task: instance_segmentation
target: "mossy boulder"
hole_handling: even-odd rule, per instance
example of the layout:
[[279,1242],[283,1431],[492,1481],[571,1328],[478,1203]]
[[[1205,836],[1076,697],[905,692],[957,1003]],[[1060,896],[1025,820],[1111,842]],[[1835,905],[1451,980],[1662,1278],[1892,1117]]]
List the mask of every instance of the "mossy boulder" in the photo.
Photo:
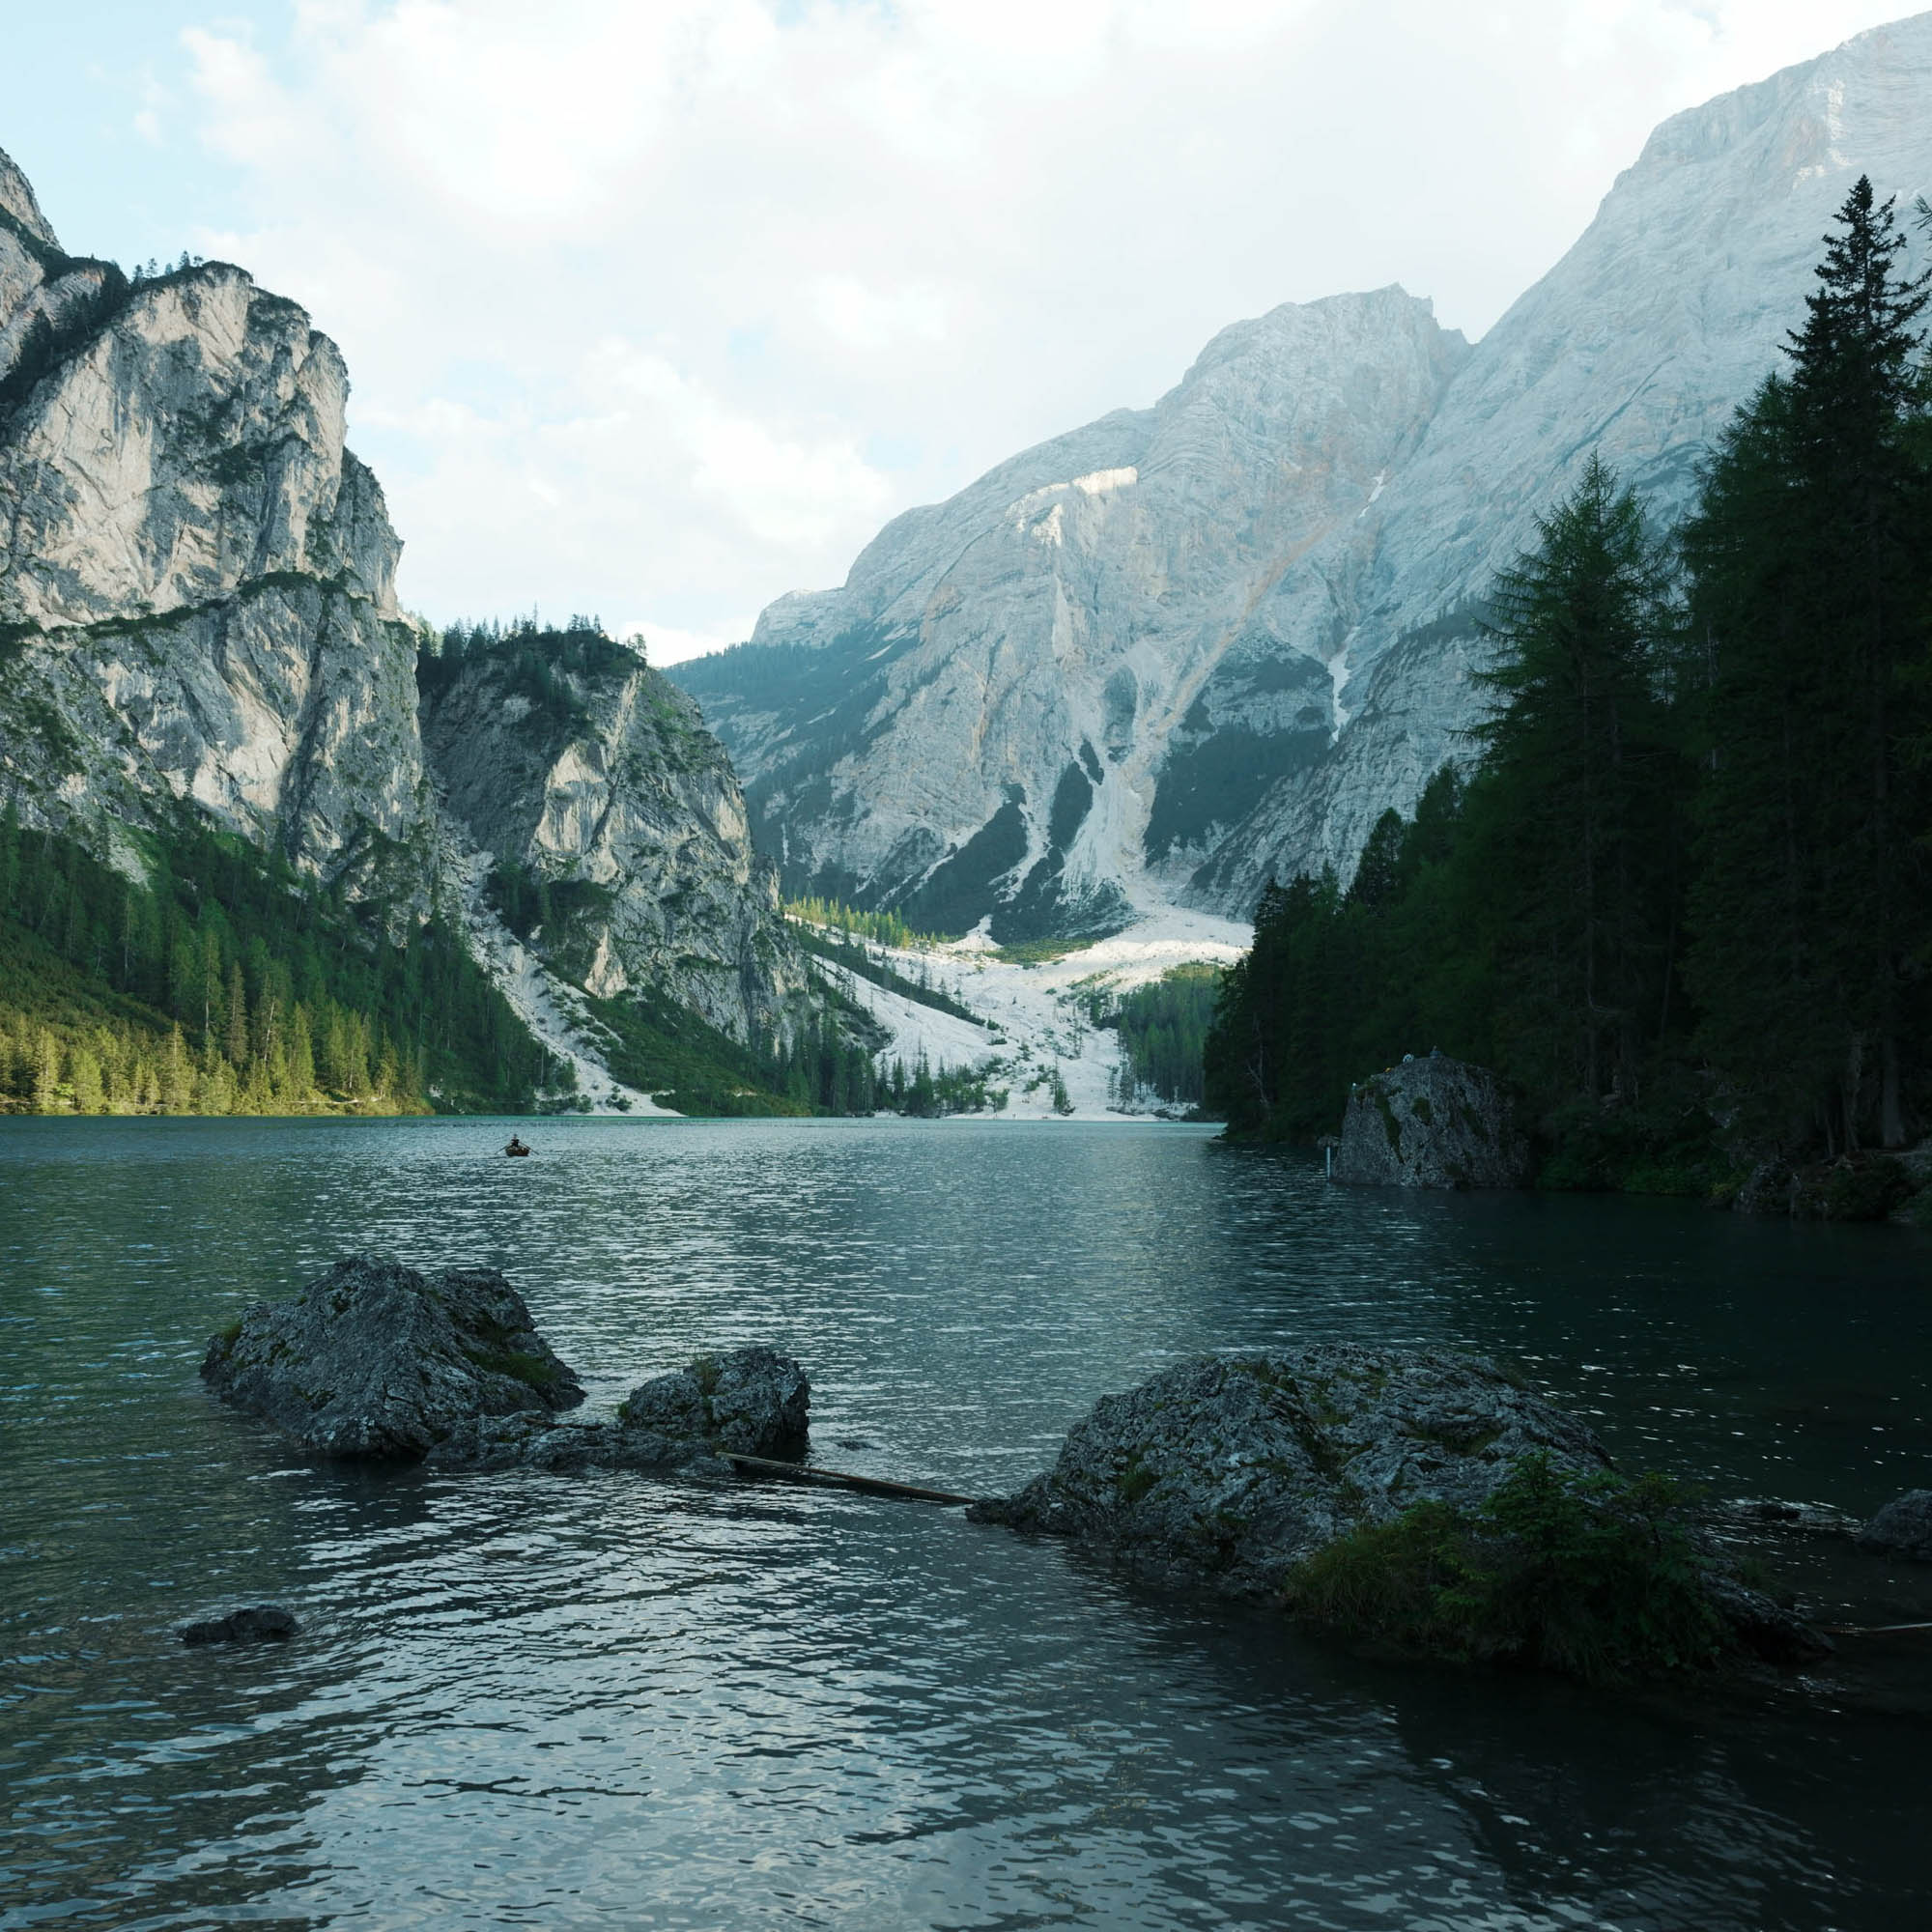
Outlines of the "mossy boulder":
[[1768,1598],[1746,1588],[1658,1479],[1624,1480],[1592,1432],[1485,1358],[1449,1351],[1330,1344],[1252,1355],[1198,1357],[1101,1402],[1069,1432],[1055,1466],[1013,1495],[974,1505],[974,1520],[1073,1538],[1103,1550],[1137,1576],[1273,1603],[1305,1620],[1398,1647],[1466,1660],[1520,1661],[1596,1678],[1709,1662],[1734,1648],[1784,1662],[1819,1654],[1818,1641]]
[[1205,1581],[1234,1594],[1279,1598],[1294,1566],[1363,1522],[1385,1521],[1426,1498],[1476,1509],[1531,1450],[1579,1473],[1606,1469],[1610,1459],[1590,1430],[1528,1391],[1488,1359],[1443,1351],[1328,1344],[1243,1356],[1208,1356],[1181,1363],[1124,1394],[1106,1396],[1069,1432],[1055,1466],[1011,1497],[975,1506],[980,1520],[1103,1543],[1126,1565],[1149,1576]]
[[619,1409],[619,1426],[634,1435],[655,1435],[672,1442],[689,1442],[719,1450],[776,1459],[794,1458],[804,1454],[809,1431],[810,1381],[796,1360],[759,1344],[698,1357],[685,1369],[645,1382],[634,1390]]
[[545,1417],[582,1403],[584,1393],[576,1376],[540,1335],[526,1303],[497,1270],[449,1269],[429,1277],[395,1261],[359,1256],[340,1263],[286,1302],[256,1304],[235,1324],[212,1338],[200,1373],[222,1401],[265,1418],[305,1450],[336,1457],[417,1460],[475,1419],[531,1413]]

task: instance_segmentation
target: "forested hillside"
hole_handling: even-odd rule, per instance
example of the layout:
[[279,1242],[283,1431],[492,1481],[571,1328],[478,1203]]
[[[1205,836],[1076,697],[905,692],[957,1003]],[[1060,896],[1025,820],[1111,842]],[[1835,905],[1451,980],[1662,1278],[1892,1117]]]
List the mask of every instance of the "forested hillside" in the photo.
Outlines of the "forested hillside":
[[173,835],[148,840],[151,873],[141,885],[105,867],[69,838],[22,828],[12,809],[0,820],[0,1107],[43,1112],[274,1113],[524,1109],[560,1072],[444,924],[433,922],[401,946],[384,934],[379,913],[314,887],[243,841],[185,818]]
[[1547,1149],[1546,1184],[1721,1189],[1755,1153],[1853,1161],[1874,1200],[1901,1180],[1861,1157],[1922,1134],[1932,1106],[1927,975],[1932,956],[1932,379],[1925,356],[1926,278],[1907,275],[1898,218],[1862,179],[1842,207],[1783,369],[1741,409],[1706,466],[1695,510],[1676,533],[1650,530],[1635,498],[1596,460],[1490,598],[1492,710],[1462,765],[1437,774],[1409,819],[1385,813],[1346,891],[1332,872],[1266,890],[1251,953],[1228,976],[1208,1048],[1208,1095],[1238,1133],[1307,1139],[1335,1129],[1351,1084],[1408,1052],[1445,1051],[1497,1066],[1531,1099]]

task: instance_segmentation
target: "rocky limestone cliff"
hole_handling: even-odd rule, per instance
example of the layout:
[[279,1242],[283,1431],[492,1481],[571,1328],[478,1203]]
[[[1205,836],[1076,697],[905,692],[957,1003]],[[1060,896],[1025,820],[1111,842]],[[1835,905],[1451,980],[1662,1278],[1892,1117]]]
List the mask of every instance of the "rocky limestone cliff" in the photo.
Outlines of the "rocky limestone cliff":
[[174,801],[188,800],[257,843],[276,842],[304,870],[420,895],[427,883],[428,798],[413,722],[413,641],[395,607],[394,575],[399,550],[377,481],[343,445],[348,382],[339,353],[297,306],[259,290],[242,270],[214,263],[130,286],[114,266],[65,257],[11,162],[0,178],[9,221],[0,233],[0,706],[10,725],[0,756],[0,787],[29,821],[71,832],[131,864],[128,829],[161,821]]
[[775,870],[753,850],[745,802],[727,758],[690,698],[625,646],[599,638],[583,652],[584,666],[557,672],[559,696],[546,705],[517,689],[513,659],[503,652],[470,657],[445,680],[424,681],[423,736],[445,815],[498,868],[517,867],[527,898],[541,891],[551,910],[547,929],[532,929],[530,939],[566,980],[602,998],[648,987],[668,995],[742,1041],[753,1028],[773,1037],[786,1031],[807,983],[803,961],[782,924]]
[[[0,153],[0,795],[27,823],[70,834],[133,875],[146,866],[143,835],[196,810],[320,880],[380,903],[396,937],[437,908],[464,907],[470,941],[535,1032],[590,1076],[600,1072],[555,967],[605,992],[648,984],[740,1038],[774,1026],[804,981],[767,870],[753,858],[735,778],[689,704],[627,652],[625,675],[582,691],[583,731],[540,739],[521,730],[483,678],[447,694],[440,770],[428,769],[418,712],[418,633],[396,607],[397,540],[376,478],[344,445],[349,382],[338,349],[297,305],[261,290],[240,268],[211,263],[130,283],[114,264],[67,256],[21,173]],[[609,898],[601,922],[580,923],[565,952],[516,944],[472,891],[487,863],[479,852],[592,883]]]
[[996,938],[1121,925],[1136,897],[1177,891],[1276,777],[1324,754],[1333,724],[1329,660],[1351,628],[1378,491],[1417,444],[1468,349],[1416,299],[1390,289],[1278,310],[1216,336],[1178,387],[1150,411],[1119,412],[1007,463],[945,505],[901,516],[863,554],[841,590],[782,600],[766,611],[749,647],[676,668],[731,750],[788,888],[904,905],[919,922],[962,930],[990,913]]
[[676,669],[740,763],[761,830],[791,883],[894,904],[958,926],[991,911],[1011,934],[1120,921],[1127,900],[1165,897],[1246,917],[1266,878],[1333,864],[1346,878],[1380,811],[1408,808],[1479,714],[1480,598],[1597,449],[1669,521],[1690,501],[1697,460],[1736,406],[1777,362],[1833,211],[1861,171],[1906,199],[1932,188],[1932,14],[1861,36],[1831,53],[1663,123],[1572,251],[1470,351],[1399,289],[1287,308],[1224,331],[1154,411],[1120,412],[1007,463],[947,502],[899,517],[867,549],[840,590],[781,599],[763,613],[751,644]]

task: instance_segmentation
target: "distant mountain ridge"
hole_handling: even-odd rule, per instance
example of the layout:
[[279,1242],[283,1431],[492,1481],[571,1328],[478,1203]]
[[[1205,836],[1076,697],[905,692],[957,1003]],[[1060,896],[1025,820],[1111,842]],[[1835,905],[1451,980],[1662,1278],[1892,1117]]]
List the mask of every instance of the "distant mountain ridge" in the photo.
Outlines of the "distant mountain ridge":
[[1285,307],[1223,330],[1152,411],[1122,411],[1011,459],[948,501],[899,516],[861,554],[843,587],[779,599],[744,646],[672,668],[734,755],[763,844],[790,889],[905,908],[921,922],[1017,938],[1119,926],[1138,905],[1166,899],[1246,917],[1265,878],[1333,865],[1347,877],[1378,814],[1408,807],[1479,716],[1480,598],[1596,449],[1638,489],[1661,521],[1687,507],[1702,451],[1777,358],[1833,211],[1860,172],[1906,200],[1932,189],[1932,13],[1898,22],[1662,124],[1572,250],[1472,349],[1400,288]]

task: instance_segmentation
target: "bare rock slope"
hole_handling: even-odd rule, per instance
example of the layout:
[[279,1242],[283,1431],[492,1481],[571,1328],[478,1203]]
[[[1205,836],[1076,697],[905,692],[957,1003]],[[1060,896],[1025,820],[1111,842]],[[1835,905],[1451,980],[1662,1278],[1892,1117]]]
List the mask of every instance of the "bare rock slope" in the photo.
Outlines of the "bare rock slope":
[[547,928],[532,935],[556,973],[599,998],[646,990],[674,999],[733,1037],[782,1035],[807,993],[806,969],[781,918],[775,869],[753,851],[745,801],[727,757],[689,697],[622,645],[597,639],[578,668],[556,673],[562,701],[540,705],[516,688],[511,663],[500,655],[469,659],[445,682],[426,686],[422,710],[424,739],[445,817],[499,866],[513,866],[551,908]]

